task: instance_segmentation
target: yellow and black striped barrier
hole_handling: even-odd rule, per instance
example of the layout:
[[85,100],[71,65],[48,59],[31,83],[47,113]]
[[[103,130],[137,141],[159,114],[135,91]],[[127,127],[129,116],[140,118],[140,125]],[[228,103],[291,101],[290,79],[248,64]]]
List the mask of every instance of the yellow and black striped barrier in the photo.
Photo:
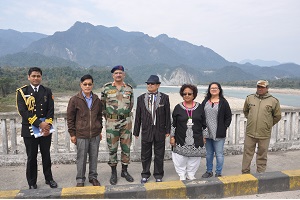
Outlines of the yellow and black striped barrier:
[[270,172],[255,174],[245,174],[233,176],[225,176],[216,178],[200,179],[185,181],[173,181],[156,183],[136,184],[120,185],[75,187],[50,189],[22,190],[16,190],[0,191],[0,198],[28,198],[32,199],[39,198],[65,198],[69,199],[80,198],[100,198],[125,199],[129,198],[142,199],[154,199],[161,198],[172,199],[195,198],[221,198],[235,196],[249,195],[293,190],[300,190],[300,170],[285,170],[287,171]]

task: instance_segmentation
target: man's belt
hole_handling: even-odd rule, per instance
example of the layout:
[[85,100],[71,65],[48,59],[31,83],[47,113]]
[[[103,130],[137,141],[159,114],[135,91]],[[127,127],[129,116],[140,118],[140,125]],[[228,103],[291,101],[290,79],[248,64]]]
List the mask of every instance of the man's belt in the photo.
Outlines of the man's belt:
[[114,119],[127,119],[125,118],[129,117],[129,113],[120,115],[116,114],[107,114],[107,118]]

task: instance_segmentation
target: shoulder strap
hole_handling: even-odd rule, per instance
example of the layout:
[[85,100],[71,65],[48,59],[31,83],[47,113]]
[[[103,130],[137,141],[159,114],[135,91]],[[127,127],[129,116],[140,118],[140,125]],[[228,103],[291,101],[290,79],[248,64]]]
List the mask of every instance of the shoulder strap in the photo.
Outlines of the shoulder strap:
[[112,84],[112,82],[107,82],[109,83],[104,84],[104,87],[108,85]]
[[17,89],[16,92],[16,106],[18,110],[17,102],[17,98],[18,92],[19,91],[29,111],[32,111],[34,109],[35,99],[33,96],[29,96],[26,100],[26,98],[22,89],[28,85],[24,85],[26,86],[23,86]]
[[19,90],[20,92],[20,93],[26,104],[26,98],[22,89],[28,85],[25,85],[21,87],[16,90],[16,102],[17,100],[17,94]]
[[126,85],[130,87],[132,89],[134,88],[129,84],[127,82]]

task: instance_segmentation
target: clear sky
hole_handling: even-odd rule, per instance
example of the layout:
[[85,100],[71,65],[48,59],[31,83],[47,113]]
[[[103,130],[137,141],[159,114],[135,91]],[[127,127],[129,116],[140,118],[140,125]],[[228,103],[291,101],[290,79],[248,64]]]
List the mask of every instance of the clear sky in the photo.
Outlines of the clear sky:
[[244,59],[260,59],[269,61],[274,60],[282,63],[289,62],[300,64],[300,0],[177,0],[47,0],[0,0],[0,29],[13,29],[22,32],[36,32],[51,35],[57,31],[64,31],[68,29],[77,21],[88,22],[94,25],[102,25],[108,27],[116,26],[125,31],[139,31],[154,37],[165,33],[170,37],[189,42],[198,46],[202,45],[215,51],[229,61],[239,62]]

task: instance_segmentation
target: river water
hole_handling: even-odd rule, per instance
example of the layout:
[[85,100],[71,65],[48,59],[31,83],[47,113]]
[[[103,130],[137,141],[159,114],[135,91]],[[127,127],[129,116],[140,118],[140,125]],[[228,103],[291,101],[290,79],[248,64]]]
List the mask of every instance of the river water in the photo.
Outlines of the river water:
[[[300,107],[300,94],[282,94],[284,93],[269,92],[280,101],[280,104],[290,106],[296,107]],[[248,96],[246,95],[252,94],[256,92],[256,88],[248,88],[247,90],[243,89],[235,88],[233,87],[229,88],[223,87],[223,92],[225,97],[233,97],[237,98],[244,99]],[[165,93],[179,93],[180,86],[160,86],[159,91]],[[141,85],[134,88],[134,93],[136,99],[139,95],[140,95],[146,92],[147,90],[145,85]],[[198,86],[198,93],[206,93],[207,89],[207,86]]]

